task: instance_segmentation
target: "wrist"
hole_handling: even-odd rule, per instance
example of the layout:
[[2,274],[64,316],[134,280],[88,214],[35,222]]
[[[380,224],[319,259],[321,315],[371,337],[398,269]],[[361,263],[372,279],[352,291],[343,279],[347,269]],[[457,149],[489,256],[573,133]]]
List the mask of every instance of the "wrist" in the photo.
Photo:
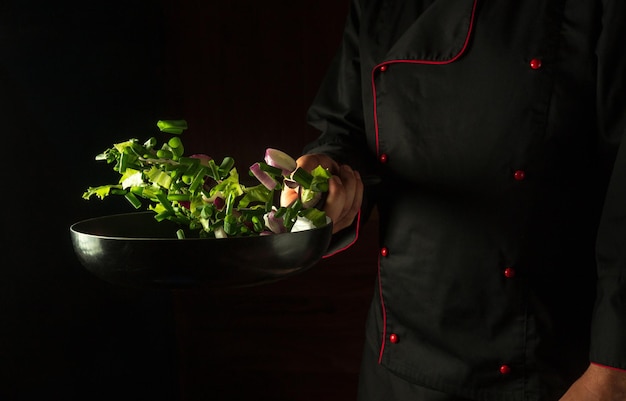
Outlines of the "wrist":
[[626,370],[621,369],[593,362],[592,361],[586,373],[589,377],[588,385],[591,385],[599,391],[602,395],[599,399],[606,400],[626,400]]

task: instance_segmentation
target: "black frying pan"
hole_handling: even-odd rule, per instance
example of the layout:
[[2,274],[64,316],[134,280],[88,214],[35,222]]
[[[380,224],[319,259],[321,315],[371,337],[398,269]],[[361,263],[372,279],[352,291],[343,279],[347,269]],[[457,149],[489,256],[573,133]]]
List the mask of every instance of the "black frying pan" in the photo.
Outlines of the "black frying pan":
[[332,223],[320,228],[298,232],[263,236],[226,238],[222,239],[176,238],[176,230],[181,227],[170,221],[157,222],[154,218],[154,212],[148,211],[107,216],[90,219],[75,223],[69,228],[75,252],[82,265],[96,276],[113,284],[136,287],[172,289],[193,287],[197,285],[212,287],[238,287],[256,285],[276,281],[307,270],[319,261],[327,249],[332,235]]

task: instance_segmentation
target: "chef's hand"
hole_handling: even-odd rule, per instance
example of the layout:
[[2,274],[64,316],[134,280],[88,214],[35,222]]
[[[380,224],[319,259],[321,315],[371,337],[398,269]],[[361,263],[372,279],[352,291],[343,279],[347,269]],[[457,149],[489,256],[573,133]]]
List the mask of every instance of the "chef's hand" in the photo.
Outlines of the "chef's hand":
[[[319,165],[329,170],[332,175],[329,181],[329,189],[325,203],[323,208],[327,215],[333,222],[333,234],[350,226],[361,208],[363,193],[363,184],[360,176],[358,172],[353,170],[347,165],[340,165],[329,157],[325,155],[317,154],[300,156],[296,161],[297,165],[307,171],[311,171]],[[287,206],[299,196],[297,190],[285,187],[281,195],[281,206]]]
[[623,371],[600,366],[591,363],[586,371],[569,389],[559,401],[622,401],[626,400],[626,371]]

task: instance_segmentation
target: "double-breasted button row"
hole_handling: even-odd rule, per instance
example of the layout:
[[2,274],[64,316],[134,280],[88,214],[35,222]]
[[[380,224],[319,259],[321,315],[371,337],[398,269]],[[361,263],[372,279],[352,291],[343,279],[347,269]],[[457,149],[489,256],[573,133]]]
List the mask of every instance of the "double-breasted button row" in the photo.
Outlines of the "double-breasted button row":
[[[514,267],[506,267],[503,272],[503,273],[506,278],[511,278],[515,277],[516,273]],[[511,366],[504,364],[499,367],[499,373],[502,375],[509,375],[511,372]],[[397,333],[391,333],[388,338],[390,343],[395,344],[399,343],[400,339]],[[380,255],[383,257],[387,257],[389,254],[389,249],[386,247],[380,247]]]
[[[516,274],[516,271],[514,267],[509,266],[503,269],[503,275],[507,278],[514,278]],[[385,257],[389,256],[389,249],[386,247],[381,247],[380,250],[380,256]]]
[[[499,373],[504,376],[508,375],[512,373],[512,369],[509,365],[505,364],[502,364],[498,369]],[[399,336],[395,333],[391,333],[389,336],[389,341],[393,344],[398,344],[400,340]]]
[[[530,68],[536,70],[541,68],[543,64],[541,58],[533,57],[529,62],[529,64]],[[378,72],[383,72],[387,71],[388,67],[388,65],[387,64],[383,64],[378,67]]]
[[[526,179],[526,173],[523,169],[518,169],[513,172],[513,179],[517,181],[522,181]],[[385,165],[388,161],[388,155],[385,153],[381,153],[378,157],[380,163]]]
[[[512,373],[512,369],[509,365],[505,364],[502,364],[498,369],[499,373],[504,376],[508,375]],[[398,344],[400,340],[399,336],[395,333],[391,333],[389,336],[389,341],[393,344]]]

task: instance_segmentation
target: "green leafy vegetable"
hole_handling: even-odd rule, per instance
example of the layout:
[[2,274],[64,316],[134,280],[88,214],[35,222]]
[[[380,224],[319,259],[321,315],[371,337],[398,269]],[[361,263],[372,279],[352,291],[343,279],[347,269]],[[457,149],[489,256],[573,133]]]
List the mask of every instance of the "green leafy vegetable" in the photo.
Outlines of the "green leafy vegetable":
[[[309,173],[301,169],[287,170],[284,165],[295,166],[295,162],[287,155],[275,149],[266,150],[265,162],[254,163],[249,172],[250,177],[269,177],[277,185],[242,185],[233,157],[225,157],[219,164],[209,156],[201,154],[185,156],[183,143],[179,135],[188,128],[186,120],[159,120],[156,125],[162,132],[175,135],[159,146],[158,142],[154,136],[142,143],[134,138],[114,145],[94,158],[98,161],[104,161],[120,174],[118,183],[88,188],[81,196],[85,199],[98,198],[102,200],[111,195],[123,195],[136,210],[145,207],[154,212],[156,221],[171,220],[183,226],[175,234],[182,239],[190,236],[216,238],[271,234],[291,231],[295,227],[319,227],[328,223],[324,212],[308,205],[313,198],[328,190],[329,172],[320,166]],[[286,180],[299,185],[301,199],[286,207],[275,205]],[[281,168],[270,165],[276,163],[278,157]]]

